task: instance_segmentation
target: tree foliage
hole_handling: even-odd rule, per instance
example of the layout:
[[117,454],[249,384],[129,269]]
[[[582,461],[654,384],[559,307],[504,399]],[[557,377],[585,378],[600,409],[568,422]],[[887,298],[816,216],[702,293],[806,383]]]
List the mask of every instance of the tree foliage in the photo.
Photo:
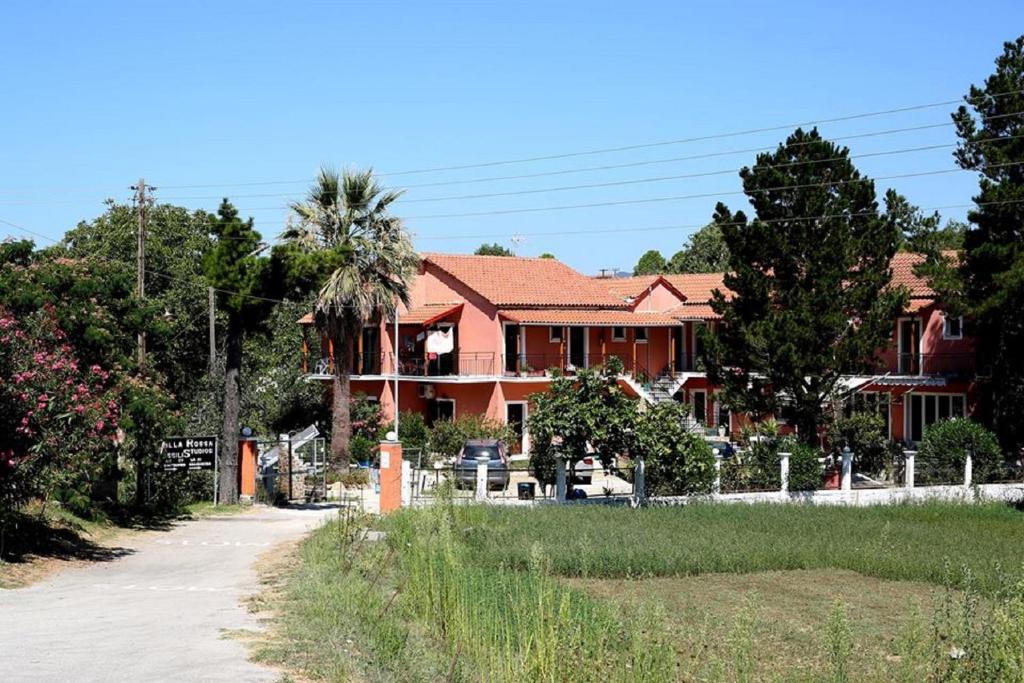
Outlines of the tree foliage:
[[966,455],[971,454],[974,481],[984,482],[1002,471],[1003,457],[998,442],[993,434],[978,423],[968,418],[953,418],[935,423],[926,427],[919,449],[919,465],[922,471],[922,483],[927,483],[929,476],[937,483],[954,483],[964,480]]
[[727,270],[729,263],[729,249],[723,237],[721,227],[713,221],[690,236],[687,243],[682,249],[672,256],[667,265],[667,272],[680,274],[695,273],[718,273]]
[[885,216],[896,225],[901,237],[899,249],[902,251],[927,254],[960,249],[963,245],[963,240],[966,227],[963,223],[951,220],[944,227],[938,210],[927,215],[892,188],[885,193]]
[[964,237],[964,248],[956,278],[941,276],[941,265],[954,266],[933,253],[932,260],[940,267],[936,285],[946,298],[965,311],[973,336],[982,380],[976,414],[995,430],[1003,447],[1015,452],[1024,446],[1024,345],[1024,270],[1024,145],[1024,35],[1005,44],[1003,53],[996,59],[995,68],[982,87],[972,86],[964,104],[952,115],[960,141],[954,157],[961,168],[980,173],[979,192],[974,198],[977,206],[967,214],[970,225]]
[[878,349],[889,342],[892,320],[905,303],[906,291],[890,288],[890,260],[896,250],[899,238],[895,225],[879,215],[873,183],[862,176],[848,159],[848,150],[823,139],[817,131],[796,130],[774,153],[759,154],[753,167],[740,170],[745,192],[757,215],[751,220],[719,203],[714,215],[730,251],[729,268],[723,284],[735,294],[730,300],[720,291],[715,291],[711,307],[724,318],[718,335],[705,334],[705,362],[710,380],[724,387],[726,404],[758,416],[780,413],[784,406],[792,410],[800,435],[807,443],[816,443],[819,427],[826,422],[825,406],[834,394],[840,375],[868,364]]
[[638,261],[633,271],[633,276],[656,274],[661,274],[666,272],[667,262],[660,252],[652,249],[644,253]]
[[630,452],[635,443],[633,431],[635,426],[637,410],[636,401],[625,394],[617,382],[622,370],[621,361],[612,357],[606,365],[596,369],[582,369],[572,376],[555,376],[547,392],[534,394],[530,398],[532,408],[528,418],[528,426],[531,438],[531,466],[542,483],[553,483],[555,475],[555,459],[559,456],[566,458],[572,468],[593,449],[607,468],[618,456]]
[[712,448],[703,438],[687,430],[684,420],[688,412],[684,406],[675,402],[666,402],[654,405],[638,415],[634,455],[642,456],[645,462],[646,488],[648,495],[685,495],[710,493],[715,475]]
[[473,253],[476,255],[491,256],[510,257],[515,256],[514,252],[511,250],[498,243],[484,243]]

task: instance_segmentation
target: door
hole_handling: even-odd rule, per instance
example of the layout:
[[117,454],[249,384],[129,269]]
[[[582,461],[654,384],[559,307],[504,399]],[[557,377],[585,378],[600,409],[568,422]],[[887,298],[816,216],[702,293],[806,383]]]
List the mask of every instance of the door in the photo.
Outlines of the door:
[[508,373],[517,373],[519,368],[518,366],[519,350],[519,339],[520,329],[518,325],[506,324],[504,330],[504,351],[505,365],[504,370]]
[[362,329],[361,342],[353,356],[353,366],[352,370],[354,375],[371,375],[380,373],[379,359],[380,355],[380,331],[378,327],[367,326]]
[[443,398],[444,399],[436,399],[434,416],[436,421],[440,421],[444,420],[453,421],[455,418],[455,400]]
[[899,338],[899,363],[898,370],[900,374],[908,374],[915,375],[920,373],[920,359],[919,355],[920,333],[920,319],[902,319],[900,323]]
[[692,394],[692,405],[694,418],[701,424],[706,424],[707,420],[707,407],[706,392],[702,390],[695,390]]
[[673,368],[674,372],[682,372],[689,369],[686,364],[685,341],[684,327],[680,326],[672,328],[671,332],[672,336],[673,352]]
[[508,445],[510,454],[517,455],[522,454],[527,452],[528,445],[526,442],[526,425],[527,411],[526,404],[522,402],[508,402],[506,405],[506,421],[513,433],[513,442]]
[[586,367],[586,357],[585,346],[586,332],[587,328],[581,327],[569,327],[569,364],[577,368],[582,368]]

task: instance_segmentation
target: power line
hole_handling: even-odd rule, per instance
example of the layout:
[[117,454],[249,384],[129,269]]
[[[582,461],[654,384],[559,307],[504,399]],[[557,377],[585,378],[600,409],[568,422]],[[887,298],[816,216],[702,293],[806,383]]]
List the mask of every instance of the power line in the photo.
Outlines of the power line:
[[[378,176],[387,177],[479,168],[553,160],[692,143],[696,142],[736,137],[774,131],[882,116],[958,104],[967,99],[953,99],[868,112],[864,112],[822,119],[684,138],[547,155],[464,164],[385,172],[377,172]],[[299,180],[283,180],[237,183],[224,183],[161,185],[166,189],[197,189],[204,188],[262,186],[309,183],[309,179]],[[995,98],[1021,94],[1020,89],[985,96]],[[953,125],[945,122],[942,126]]]
[[[457,213],[404,216],[404,220],[473,217],[569,210],[584,208],[595,208],[613,206],[668,202],[728,195],[749,194],[744,190],[734,190],[648,198],[540,207],[533,207]],[[977,172],[972,169],[951,168],[938,170],[899,174],[870,178],[866,177],[852,180],[798,185],[780,186],[750,191],[759,193],[816,187],[827,187],[855,182],[872,182],[878,180],[886,180],[937,175],[967,171]],[[1005,164],[992,164],[989,168],[1024,164],[1024,162],[1010,162]]]

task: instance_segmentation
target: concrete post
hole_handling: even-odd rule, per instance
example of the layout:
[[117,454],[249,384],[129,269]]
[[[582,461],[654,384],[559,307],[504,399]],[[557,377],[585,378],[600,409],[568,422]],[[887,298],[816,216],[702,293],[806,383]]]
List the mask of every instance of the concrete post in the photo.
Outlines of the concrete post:
[[905,488],[912,489],[915,485],[915,461],[916,451],[906,450],[904,451],[905,465]]
[[382,515],[400,508],[402,500],[402,473],[403,469],[402,444],[397,441],[381,441],[380,446],[380,464],[379,473],[380,487],[379,510]]
[[292,460],[291,446],[289,433],[279,434],[278,441],[278,482],[277,491],[284,496],[286,500],[291,500],[293,491]]
[[488,492],[488,470],[489,456],[476,457],[477,466],[476,467],[476,483],[475,498],[478,500],[486,500]]
[[843,448],[842,455],[842,468],[841,489],[844,491],[848,491],[852,490],[852,468],[853,454],[848,446]]
[[644,504],[646,500],[645,465],[643,458],[637,458],[634,473],[634,496],[638,504]]
[[411,463],[403,459],[401,466],[401,482],[400,486],[401,494],[401,506],[406,507],[411,506],[412,500],[412,470]]
[[973,468],[972,453],[968,450],[965,456],[964,477],[964,487],[968,488],[972,485],[973,473]]
[[787,493],[789,489],[790,453],[788,452],[779,452],[780,464],[780,493]]
[[712,494],[721,494],[721,475],[722,461],[723,457],[717,448],[712,449],[714,460],[714,477],[712,489]]
[[566,462],[565,458],[559,455],[556,459],[556,490],[555,492],[556,502],[562,503],[566,502],[567,486]]

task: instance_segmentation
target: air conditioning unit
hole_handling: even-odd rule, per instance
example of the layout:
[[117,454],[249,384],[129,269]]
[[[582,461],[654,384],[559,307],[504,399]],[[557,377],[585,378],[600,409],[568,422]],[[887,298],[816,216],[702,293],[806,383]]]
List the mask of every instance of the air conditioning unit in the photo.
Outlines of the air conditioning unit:
[[433,384],[420,384],[418,387],[418,396],[421,398],[430,400],[435,398],[436,394],[435,387]]

